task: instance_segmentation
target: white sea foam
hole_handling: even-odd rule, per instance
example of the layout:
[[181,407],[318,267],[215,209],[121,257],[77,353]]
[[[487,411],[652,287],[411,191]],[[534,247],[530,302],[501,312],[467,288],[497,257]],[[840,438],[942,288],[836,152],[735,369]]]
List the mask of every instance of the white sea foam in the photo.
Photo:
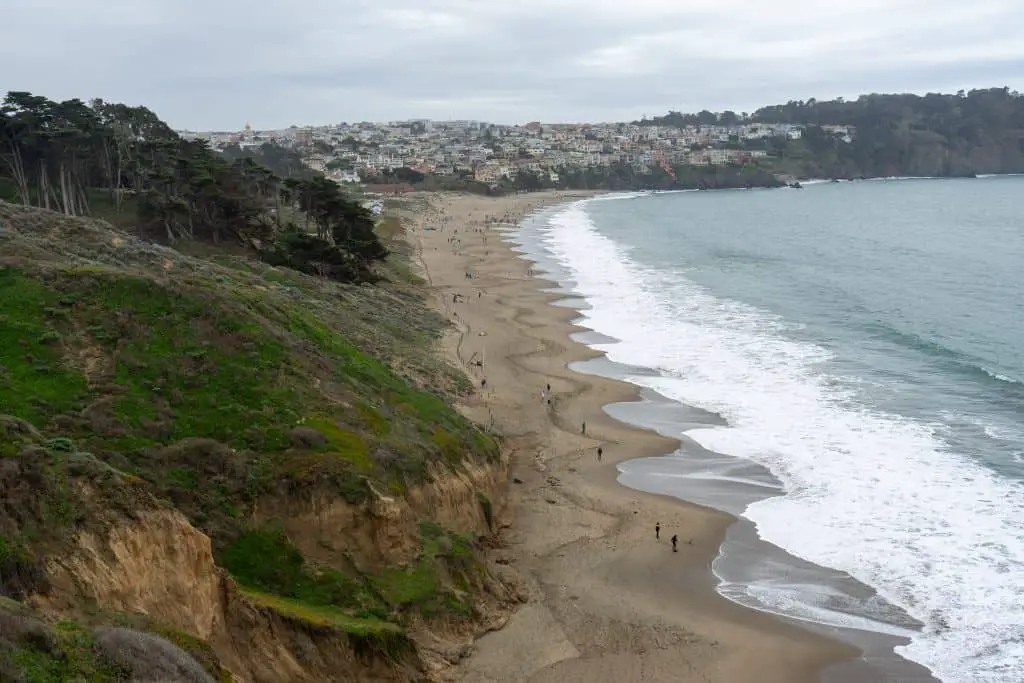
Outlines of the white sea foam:
[[730,427],[698,429],[687,433],[709,449],[761,462],[783,482],[788,494],[752,504],[746,512],[762,538],[816,564],[847,571],[926,625],[900,653],[932,669],[944,682],[1024,681],[1024,490],[949,450],[934,427],[859,405],[855,389],[822,373],[822,363],[831,357],[825,349],[788,339],[786,322],[749,306],[717,298],[677,274],[647,268],[631,260],[624,248],[598,233],[586,214],[585,202],[578,202],[553,215],[541,239],[543,247],[564,267],[591,308],[581,313],[585,326],[622,341],[597,346],[613,361],[659,369],[661,377],[637,377],[634,381],[675,399],[724,415]]
[[982,367],[981,369],[989,376],[997,380],[1013,384],[1021,384],[1021,381],[1016,379],[988,369],[989,368]]

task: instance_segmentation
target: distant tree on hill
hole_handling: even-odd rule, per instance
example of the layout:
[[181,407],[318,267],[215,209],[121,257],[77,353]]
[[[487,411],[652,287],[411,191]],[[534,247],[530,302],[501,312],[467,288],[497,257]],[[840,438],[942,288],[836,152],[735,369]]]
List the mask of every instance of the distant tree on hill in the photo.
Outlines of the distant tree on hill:
[[[827,102],[812,99],[761,108],[743,120],[768,124],[799,124],[805,128],[801,139],[771,138],[758,143],[776,156],[778,170],[806,176],[829,177],[886,176],[891,175],[951,176],[991,173],[1024,172],[1024,96],[1005,87],[962,91],[955,94],[870,94],[849,101],[839,98]],[[684,114],[673,111],[664,116],[641,120],[638,125],[697,126],[707,123],[706,113]],[[729,125],[729,111],[719,115],[719,124]],[[825,127],[850,127],[849,135]]]
[[403,167],[387,171],[383,171],[374,176],[369,176],[365,179],[367,183],[374,184],[402,184],[417,185],[423,183],[426,178],[425,174],[410,168]]
[[236,143],[230,144],[223,148],[222,154],[230,159],[249,158],[266,167],[282,178],[310,178],[319,174],[304,163],[300,154],[294,150],[272,142],[266,142],[258,146],[242,148]]

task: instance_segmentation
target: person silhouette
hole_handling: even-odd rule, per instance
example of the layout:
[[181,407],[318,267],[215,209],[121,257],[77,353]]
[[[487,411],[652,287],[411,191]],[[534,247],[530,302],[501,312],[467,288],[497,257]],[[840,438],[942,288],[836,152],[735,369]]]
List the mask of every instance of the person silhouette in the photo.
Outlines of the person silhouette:
[[672,546],[673,548],[673,552],[677,552],[677,547],[678,537],[677,535],[673,535],[671,539]]
[[655,528],[656,540],[660,540],[660,522],[656,522]]

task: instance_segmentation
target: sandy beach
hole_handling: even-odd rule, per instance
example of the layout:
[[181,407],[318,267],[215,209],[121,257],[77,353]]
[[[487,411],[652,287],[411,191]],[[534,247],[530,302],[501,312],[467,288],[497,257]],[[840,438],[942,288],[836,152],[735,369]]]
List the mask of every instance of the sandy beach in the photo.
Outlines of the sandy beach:
[[[768,615],[736,605],[716,594],[710,568],[733,517],[671,498],[640,492],[617,484],[617,462],[675,451],[678,442],[616,421],[601,409],[609,403],[637,400],[638,390],[629,384],[571,371],[567,365],[598,354],[571,339],[576,311],[550,304],[560,296],[541,291],[556,284],[532,277],[529,264],[504,242],[501,231],[542,205],[571,199],[566,193],[539,193],[501,198],[441,194],[416,196],[399,202],[415,261],[436,297],[436,304],[456,325],[444,341],[445,354],[476,381],[476,391],[463,410],[480,423],[493,425],[503,436],[514,461],[510,501],[502,516],[502,547],[493,553],[496,568],[522,587],[526,601],[501,629],[482,637],[452,678],[469,683],[525,681],[540,683],[652,681],[746,683],[796,683],[819,680],[822,668],[857,656],[857,650]],[[678,552],[673,552],[670,538],[678,536]]]

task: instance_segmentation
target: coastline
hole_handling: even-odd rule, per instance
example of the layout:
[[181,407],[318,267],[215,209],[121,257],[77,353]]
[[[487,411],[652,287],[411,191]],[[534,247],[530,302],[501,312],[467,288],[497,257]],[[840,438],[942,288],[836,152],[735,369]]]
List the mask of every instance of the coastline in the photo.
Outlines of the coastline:
[[[495,553],[495,568],[521,587],[526,601],[501,630],[483,636],[452,679],[466,681],[621,681],[625,680],[818,682],[824,668],[857,659],[861,650],[770,614],[739,605],[717,594],[711,565],[736,517],[674,498],[629,488],[619,483],[619,462],[674,452],[681,442],[612,418],[604,406],[640,401],[640,389],[625,382],[571,370],[571,365],[603,356],[571,337],[585,330],[572,324],[579,311],[556,302],[566,297],[549,291],[559,283],[530,276],[530,263],[508,244],[498,227],[507,229],[540,206],[586,196],[582,193],[540,193],[502,198],[443,195],[419,196],[422,208],[406,210],[408,236],[441,311],[455,319],[456,329],[444,341],[445,353],[479,383],[464,409],[471,417],[500,431],[514,455],[510,501],[504,521],[506,546]],[[552,406],[541,401],[540,390],[552,384]],[[680,552],[673,553],[667,540],[673,533],[680,537]],[[661,540],[654,539],[654,523],[661,522]],[[595,455],[599,444],[605,449],[601,463]],[[504,225],[486,224],[488,216],[502,221]],[[483,369],[471,363],[485,358]],[[424,232],[425,223],[440,229]]]

